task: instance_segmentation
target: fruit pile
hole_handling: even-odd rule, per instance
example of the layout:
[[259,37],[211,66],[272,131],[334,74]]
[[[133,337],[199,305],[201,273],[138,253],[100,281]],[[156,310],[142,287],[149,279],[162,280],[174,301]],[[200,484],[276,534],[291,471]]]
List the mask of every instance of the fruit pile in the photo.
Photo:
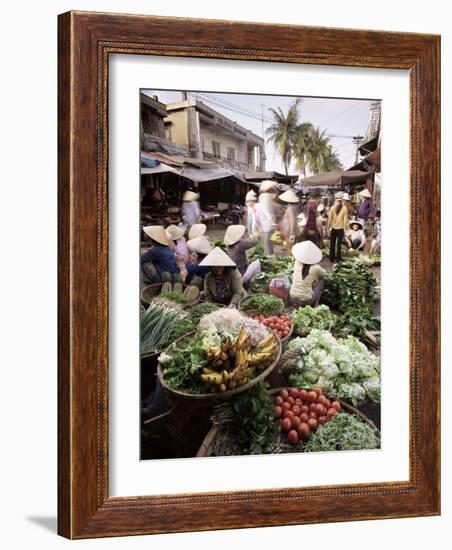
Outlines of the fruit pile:
[[276,416],[280,418],[280,423],[282,431],[286,433],[288,441],[291,445],[295,445],[301,440],[306,440],[312,432],[316,429],[318,425],[324,424],[330,420],[341,410],[341,404],[337,401],[332,401],[323,394],[321,388],[316,388],[309,390],[292,388],[290,389],[282,389],[279,394],[274,398],[275,410]]
[[241,386],[249,382],[251,378],[255,375],[255,371],[260,372],[266,368],[274,358],[278,344],[273,334],[268,335],[256,348],[252,349],[249,336],[242,327],[236,339],[232,340],[229,336],[219,345],[213,346],[206,351],[208,365],[202,368],[201,380],[210,393],[221,392]]
[[291,317],[283,315],[281,316],[274,316],[266,317],[260,314],[254,318],[271,330],[279,339],[283,339],[289,335],[291,327]]

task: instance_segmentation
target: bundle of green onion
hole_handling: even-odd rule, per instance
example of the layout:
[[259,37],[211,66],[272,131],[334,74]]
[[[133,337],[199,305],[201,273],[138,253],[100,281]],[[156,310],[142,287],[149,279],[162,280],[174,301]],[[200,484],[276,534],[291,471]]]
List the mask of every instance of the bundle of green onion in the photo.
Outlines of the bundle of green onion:
[[169,344],[170,337],[174,326],[176,322],[181,320],[184,316],[179,312],[166,306],[151,303],[145,312],[142,313],[140,323],[140,331],[141,355],[145,355],[159,351]]

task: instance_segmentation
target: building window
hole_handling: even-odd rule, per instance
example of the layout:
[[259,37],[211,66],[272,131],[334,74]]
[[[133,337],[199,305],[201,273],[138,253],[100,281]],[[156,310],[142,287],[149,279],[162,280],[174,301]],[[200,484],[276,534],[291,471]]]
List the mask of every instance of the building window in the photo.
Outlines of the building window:
[[213,140],[212,143],[212,150],[214,158],[220,158],[221,154],[220,153],[220,143],[216,141]]
[[232,147],[227,147],[227,159],[230,161],[235,161],[235,149]]

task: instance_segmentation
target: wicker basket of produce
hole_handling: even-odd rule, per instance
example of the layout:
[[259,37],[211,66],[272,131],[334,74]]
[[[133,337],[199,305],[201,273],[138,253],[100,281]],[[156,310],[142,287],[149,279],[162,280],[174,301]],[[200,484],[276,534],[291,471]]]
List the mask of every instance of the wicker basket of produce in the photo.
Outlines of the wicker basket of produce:
[[279,361],[281,354],[281,343],[274,335],[265,330],[265,336],[256,346],[252,346],[243,326],[235,338],[229,337],[208,348],[205,347],[205,336],[195,332],[185,335],[174,342],[160,355],[157,375],[163,387],[168,400],[171,404],[188,400],[197,405],[226,401],[237,395],[247,391],[269,375]]
[[[292,388],[279,388],[268,391],[268,400],[259,406],[260,413],[255,420],[248,418],[249,434],[244,430],[243,425],[233,408],[227,408],[223,405],[215,409],[212,416],[213,426],[206,436],[198,451],[197,456],[226,456],[248,454],[253,447],[249,443],[258,431],[259,441],[266,440],[266,448],[262,451],[267,454],[281,454],[285,453],[371,449],[380,448],[380,432],[369,418],[347,403],[328,399],[319,389],[309,391]],[[247,452],[243,452],[242,444],[246,441]],[[262,410],[267,411],[263,417]]]
[[188,285],[178,282],[173,283],[169,282],[164,282],[162,283],[155,283],[148,285],[142,289],[141,294],[142,303],[147,307],[151,302],[156,303],[165,303],[169,305],[173,305],[176,309],[185,309],[193,306],[199,303],[201,295],[198,287],[192,285]]

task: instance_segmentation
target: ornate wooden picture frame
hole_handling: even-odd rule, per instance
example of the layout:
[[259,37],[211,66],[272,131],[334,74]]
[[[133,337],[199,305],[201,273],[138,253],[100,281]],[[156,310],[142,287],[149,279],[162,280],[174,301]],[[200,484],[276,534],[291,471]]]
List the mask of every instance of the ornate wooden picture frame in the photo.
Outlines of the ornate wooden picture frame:
[[[79,538],[249,527],[434,515],[440,512],[440,228],[430,220],[440,220],[440,37],[431,35],[277,25],[81,12],[70,12],[59,16],[59,92],[58,163],[59,253],[58,382],[59,412],[58,532],[67,538]],[[410,445],[409,481],[264,490],[133,497],[110,497],[108,486],[108,276],[108,71],[110,54],[124,54],[195,57],[358,67],[405,69],[409,71],[411,120],[410,125]],[[274,506],[275,501],[284,502],[284,507]]]

